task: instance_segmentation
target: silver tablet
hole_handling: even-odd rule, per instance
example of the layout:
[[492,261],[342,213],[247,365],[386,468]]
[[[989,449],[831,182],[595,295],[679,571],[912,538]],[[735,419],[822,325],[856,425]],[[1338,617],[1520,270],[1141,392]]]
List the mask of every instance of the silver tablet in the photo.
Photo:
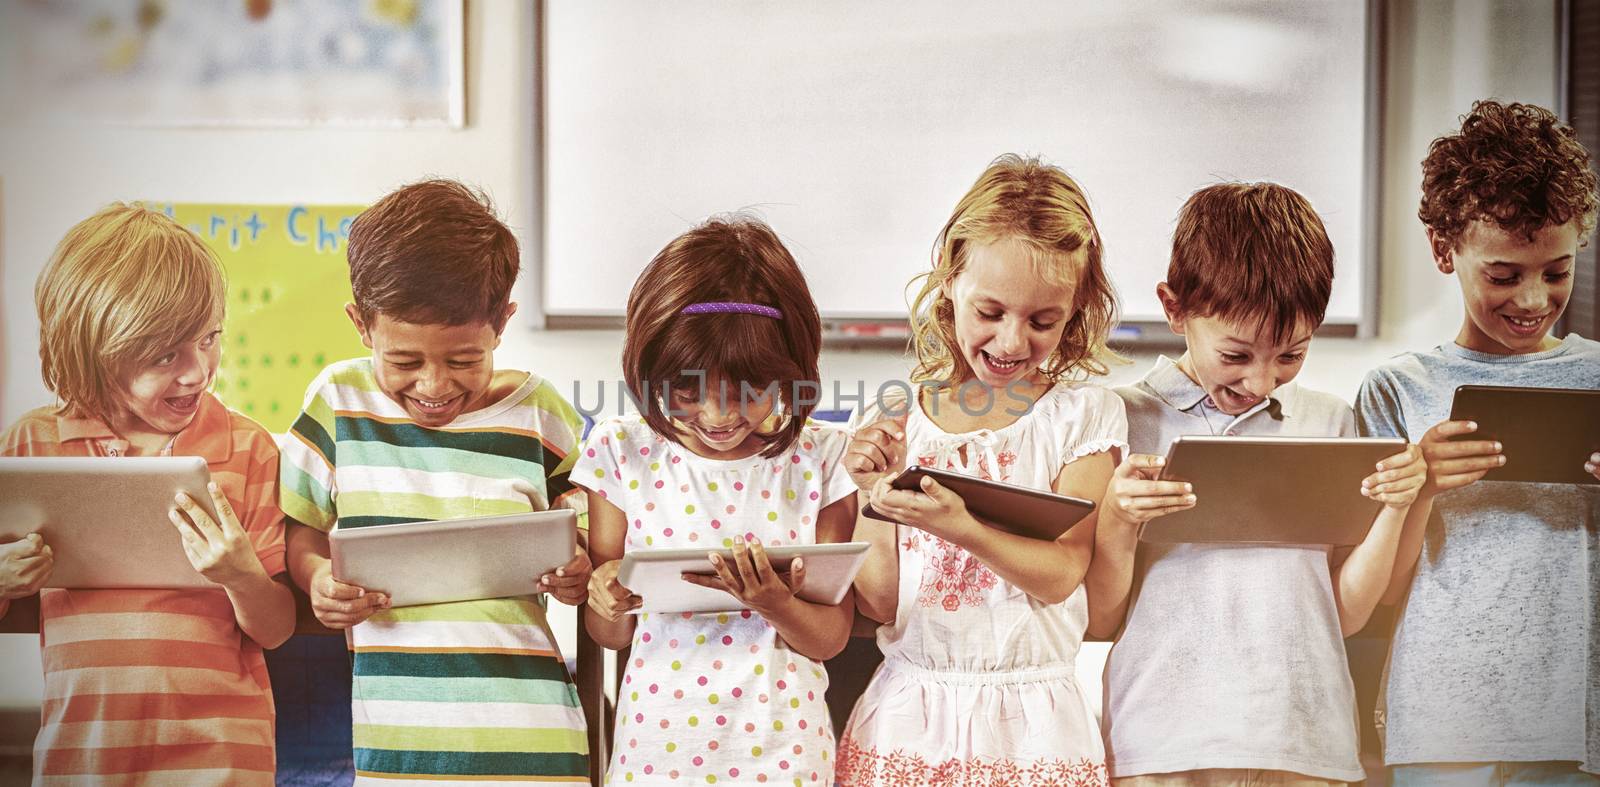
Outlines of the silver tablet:
[[1142,528],[1140,540],[1158,542],[1356,545],[1365,538],[1382,504],[1360,494],[1360,481],[1376,471],[1376,463],[1405,449],[1405,440],[1385,438],[1260,438],[1213,436],[1180,436],[1171,443],[1160,479],[1192,483],[1197,502],[1193,508],[1156,518]]
[[205,461],[198,457],[0,457],[0,541],[11,542],[37,531],[52,549],[55,564],[45,587],[72,588],[221,588],[195,572],[184,551],[180,534],[168,516],[179,490],[185,492],[215,518],[216,514],[207,488],[210,477]]
[[370,526],[348,529],[336,527],[330,537],[333,576],[340,581],[388,594],[394,607],[536,594],[539,577],[569,563],[576,551],[576,514],[567,509],[538,512]]
[[[617,576],[618,582],[642,598],[642,606],[633,612],[661,612],[668,613],[737,611],[745,608],[729,593],[692,584],[681,579],[684,572],[712,576],[716,574],[708,558],[713,551],[732,561],[732,549],[690,549],[636,550],[626,553]],[[781,572],[786,572],[794,558],[805,558],[805,581],[798,594],[800,598],[819,604],[839,604],[864,561],[870,546],[866,541],[775,547],[765,549],[770,562]]]

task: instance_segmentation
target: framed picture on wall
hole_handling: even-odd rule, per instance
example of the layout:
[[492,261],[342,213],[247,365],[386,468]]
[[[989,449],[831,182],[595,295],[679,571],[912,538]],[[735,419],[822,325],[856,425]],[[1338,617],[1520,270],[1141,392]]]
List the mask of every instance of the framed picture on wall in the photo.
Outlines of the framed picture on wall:
[[13,97],[54,117],[143,126],[242,127],[462,127],[464,120],[464,0],[133,0],[129,2],[41,1],[6,4],[0,9],[7,87]]

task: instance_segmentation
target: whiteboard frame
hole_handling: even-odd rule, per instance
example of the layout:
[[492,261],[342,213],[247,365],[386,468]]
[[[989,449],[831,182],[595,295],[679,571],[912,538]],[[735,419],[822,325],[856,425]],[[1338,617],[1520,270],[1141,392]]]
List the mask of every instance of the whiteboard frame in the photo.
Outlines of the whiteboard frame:
[[[1359,246],[1361,275],[1360,316],[1353,322],[1326,322],[1315,332],[1318,337],[1376,339],[1380,321],[1380,300],[1383,157],[1384,51],[1387,21],[1382,0],[1365,0],[1366,30],[1365,38],[1362,201],[1363,229]],[[534,192],[538,195],[537,226],[531,230],[531,262],[537,269],[538,311],[530,326],[532,330],[622,330],[626,315],[615,311],[556,314],[551,312],[548,231],[550,196],[545,173],[549,165],[546,127],[549,68],[547,62],[549,28],[545,21],[546,0],[536,0],[536,96],[533,146],[535,150]],[[877,315],[823,312],[824,344],[831,346],[905,348],[907,340],[901,329],[910,315],[887,318]],[[1113,328],[1109,342],[1114,347],[1150,348],[1181,347],[1185,343],[1161,320],[1122,320]]]

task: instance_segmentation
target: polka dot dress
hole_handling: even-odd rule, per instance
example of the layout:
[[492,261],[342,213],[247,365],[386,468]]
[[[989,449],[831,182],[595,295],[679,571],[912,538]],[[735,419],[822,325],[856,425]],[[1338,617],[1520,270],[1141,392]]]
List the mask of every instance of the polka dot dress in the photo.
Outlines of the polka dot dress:
[[[759,614],[748,611],[704,614],[642,614],[638,622],[619,697],[617,729],[606,784],[832,785],[834,738],[823,697],[829,681],[821,664],[791,650]],[[791,449],[778,456],[723,461],[703,458],[658,436],[636,416],[602,422],[592,431],[572,475],[574,481],[607,498],[627,515],[626,551],[731,546],[736,538],[758,538],[767,546],[814,544],[816,519],[822,509],[856,491],[840,462],[849,441],[842,429],[810,425]]]

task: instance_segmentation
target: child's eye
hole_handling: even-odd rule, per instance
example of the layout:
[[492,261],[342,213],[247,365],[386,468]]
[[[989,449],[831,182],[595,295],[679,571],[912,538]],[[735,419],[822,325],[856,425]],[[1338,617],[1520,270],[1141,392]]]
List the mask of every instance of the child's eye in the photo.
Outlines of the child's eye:
[[455,369],[465,370],[474,368],[478,366],[480,362],[476,361],[461,361],[459,362],[450,362],[450,366]]
[[421,367],[421,361],[413,361],[411,362],[390,362],[390,366],[395,369],[403,371],[408,371],[415,370]]
[[1516,276],[1504,277],[1499,277],[1489,276],[1488,279],[1490,283],[1499,286],[1506,286],[1514,284],[1518,281]]
[[1246,355],[1237,353],[1221,353],[1222,360],[1227,363],[1245,363],[1248,359]]
[[1038,321],[1033,321],[1032,324],[1035,329],[1041,331],[1047,331],[1053,329],[1057,324],[1056,322],[1042,323]]
[[219,329],[209,333],[201,339],[199,343],[202,348],[207,349],[213,346],[219,341],[222,331]]
[[1286,354],[1280,357],[1280,362],[1291,364],[1300,362],[1304,358],[1305,354],[1303,353],[1298,353]]
[[980,318],[986,321],[998,321],[1003,316],[999,313],[991,313],[978,310],[977,313]]
[[1569,270],[1564,272],[1546,274],[1546,281],[1553,283],[1558,283],[1571,277],[1572,272]]
[[151,365],[158,366],[164,366],[169,365],[176,360],[177,354],[175,353],[167,353],[160,356],[153,361]]

